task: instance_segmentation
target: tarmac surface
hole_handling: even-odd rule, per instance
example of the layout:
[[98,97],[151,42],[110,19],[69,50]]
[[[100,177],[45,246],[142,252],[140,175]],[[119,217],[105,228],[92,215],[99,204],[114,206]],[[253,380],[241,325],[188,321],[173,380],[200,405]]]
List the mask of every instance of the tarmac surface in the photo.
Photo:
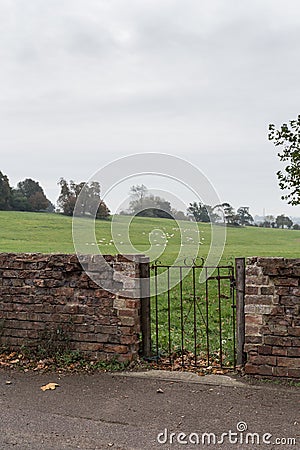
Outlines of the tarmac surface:
[[[60,375],[56,373],[39,374],[34,372],[21,373],[16,371],[0,370],[0,450],[23,450],[106,449],[131,450],[195,448],[232,450],[237,449],[300,449],[300,388],[261,382],[253,385],[242,379],[237,380],[226,376],[209,375],[202,377],[195,374],[159,371],[124,373],[99,373],[92,375]],[[59,388],[43,392],[40,387],[50,382],[59,383]]]

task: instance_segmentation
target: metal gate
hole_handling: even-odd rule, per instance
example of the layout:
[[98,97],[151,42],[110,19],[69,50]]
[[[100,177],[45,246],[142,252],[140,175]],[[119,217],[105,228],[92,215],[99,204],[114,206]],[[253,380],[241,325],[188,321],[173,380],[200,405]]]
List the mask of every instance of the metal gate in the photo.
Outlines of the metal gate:
[[152,283],[150,304],[151,310],[151,327],[152,357],[157,363],[168,364],[176,368],[187,367],[236,368],[236,322],[235,271],[233,265],[221,265],[217,267],[204,266],[202,260],[199,264],[194,260],[190,265],[186,261],[181,265],[168,265],[160,263],[153,264],[150,268],[152,277]]

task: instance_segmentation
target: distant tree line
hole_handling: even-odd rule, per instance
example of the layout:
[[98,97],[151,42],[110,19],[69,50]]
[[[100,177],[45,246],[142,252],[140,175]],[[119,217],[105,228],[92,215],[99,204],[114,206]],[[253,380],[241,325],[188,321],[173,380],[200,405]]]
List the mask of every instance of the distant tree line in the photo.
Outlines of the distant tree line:
[[[96,219],[105,219],[109,217],[110,211],[100,196],[100,185],[98,182],[84,183],[86,182],[75,183],[72,179],[69,183],[65,179],[61,178],[58,183],[60,187],[60,194],[57,202],[58,208],[57,212],[61,212],[62,214],[72,216],[78,197],[81,191],[81,202],[76,211],[79,215],[90,216],[96,214]],[[36,212],[55,212],[55,207],[46,196],[42,188],[38,182],[28,178],[18,183],[16,188],[10,186],[9,180],[7,176],[0,172],[0,210],[4,210]]]
[[283,214],[282,215],[278,215],[275,219],[275,217],[271,215],[266,216],[264,221],[260,222],[259,225],[260,227],[269,228],[285,228],[292,229],[290,228],[296,229],[300,229],[300,226],[296,223],[294,224],[292,220],[288,217]]
[[[105,203],[101,198],[100,193],[100,184],[97,182],[86,183],[84,182],[76,183],[72,180],[68,183],[64,178],[60,178],[59,183],[61,190],[57,203],[63,214],[71,216],[75,213],[80,216],[95,216],[96,219],[106,219],[110,216],[110,211]],[[78,199],[80,193],[80,204],[77,204],[75,211],[75,206]]]
[[[149,193],[147,188],[144,184],[131,186],[130,191],[130,201],[128,210],[119,213],[144,217],[163,218],[182,220],[192,220],[205,223],[221,223],[225,221],[228,226],[259,226],[269,228],[277,228],[300,229],[300,225],[296,224],[288,217],[282,214],[276,217],[270,215],[265,217],[263,221],[257,225],[249,211],[249,207],[241,206],[236,210],[227,202],[213,206],[197,202],[190,203],[186,211],[179,211],[171,207],[170,202],[161,197]],[[86,182],[75,183],[73,180],[67,181],[62,177],[57,184],[61,187],[57,203],[58,208],[56,212],[72,217],[74,213],[81,216],[94,216],[98,219],[108,219],[111,212],[101,197],[101,191],[99,182],[84,183]],[[29,178],[19,182],[16,188],[10,186],[8,177],[0,171],[0,210],[8,210],[38,212],[42,211],[54,212],[56,208],[47,197],[39,183]],[[78,201],[80,193],[80,204]]]
[[266,216],[265,221],[259,224],[255,223],[253,218],[249,211],[250,207],[242,206],[236,210],[227,202],[213,206],[204,204],[200,202],[191,202],[185,213],[172,208],[170,203],[163,198],[149,194],[146,185],[135,185],[131,186],[129,194],[131,199],[127,210],[121,212],[120,214],[133,215],[147,217],[166,218],[180,220],[193,220],[197,222],[210,223],[221,223],[225,222],[228,226],[260,226],[278,228],[289,228],[300,229],[299,224],[293,224],[292,220],[284,215],[277,216],[276,218],[272,216]]
[[43,211],[54,212],[54,206],[46,196],[42,188],[37,181],[28,178],[18,183],[16,188],[11,187],[7,176],[0,171],[0,210],[30,211],[30,212],[37,211]]
[[253,225],[254,221],[252,216],[249,211],[249,207],[240,207],[237,211],[228,203],[224,203],[213,206],[204,204],[200,202],[194,202],[189,205],[188,209],[188,213],[194,217],[195,221],[200,222],[209,222],[216,223],[225,221],[227,225],[234,226],[240,226]]

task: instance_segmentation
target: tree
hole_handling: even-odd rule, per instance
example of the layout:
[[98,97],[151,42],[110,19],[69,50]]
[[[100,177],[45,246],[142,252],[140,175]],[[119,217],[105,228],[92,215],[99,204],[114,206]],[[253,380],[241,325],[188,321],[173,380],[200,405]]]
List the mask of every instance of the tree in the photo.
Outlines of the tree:
[[275,130],[275,124],[269,124],[269,133],[268,137],[270,141],[274,141],[274,146],[282,148],[282,152],[277,154],[280,160],[288,163],[283,172],[278,170],[277,174],[280,189],[289,191],[289,193],[280,197],[284,200],[287,200],[288,203],[292,205],[296,205],[300,204],[300,116],[299,114],[297,120],[291,120],[288,124],[284,123],[279,130]]
[[187,210],[190,214],[192,214],[196,222],[202,222],[207,223],[211,222],[210,216],[208,210],[209,208],[211,211],[211,207],[200,202],[192,202],[194,203],[190,203],[190,205]]
[[0,171],[0,210],[7,210],[11,209],[11,194],[12,196],[11,188],[10,186],[8,177],[5,175]]
[[172,210],[170,202],[169,202],[159,196],[149,195],[147,187],[143,185],[139,185],[131,186],[130,191],[131,200],[129,204],[129,209],[131,214],[138,216],[147,217],[162,218],[166,218],[173,219]]
[[228,225],[235,226],[239,226],[238,217],[236,214],[234,208],[228,203],[226,202],[219,205],[217,205],[213,208],[214,210],[222,212],[224,215],[225,221]]
[[100,184],[97,182],[92,182],[89,184],[84,182],[76,183],[72,180],[68,183],[65,179],[61,178],[58,183],[61,188],[60,194],[57,202],[64,215],[72,216],[74,212],[75,206],[80,194],[80,198],[81,202],[79,206],[77,203],[76,213],[81,216],[92,216],[96,213],[95,217],[98,219],[105,219],[109,217],[110,212],[104,201],[101,199],[100,192]]
[[[75,209],[76,200],[76,196],[67,182],[67,181],[62,178],[61,178],[58,183],[58,184],[61,188],[60,194],[57,203],[59,207],[62,211],[64,215],[71,216],[73,215],[74,207]],[[73,183],[72,181],[71,179],[71,183]]]
[[148,194],[148,190],[146,186],[142,184],[143,185],[134,185],[130,187],[130,195],[133,200],[138,200],[142,205],[143,200]]
[[11,206],[13,210],[18,211],[28,211],[29,209],[28,201],[26,197],[17,189],[14,189],[13,187],[12,191],[11,202]]
[[236,217],[239,224],[243,226],[249,225],[253,224],[254,220],[252,216],[249,212],[249,207],[241,207],[239,208],[238,208]]
[[277,216],[276,220],[276,224],[277,228],[282,228],[282,230],[285,226],[290,229],[293,225],[293,224],[292,220],[288,217],[282,214],[282,215]]
[[96,219],[107,219],[110,215],[110,211],[105,202],[101,200],[97,210],[96,217]]
[[160,197],[151,194],[143,198],[142,204],[139,200],[130,202],[130,209],[133,214],[137,216],[159,218],[165,218],[172,219],[172,211],[170,202]]
[[14,193],[14,209],[18,209],[17,206],[22,204],[22,210],[29,211],[38,211],[47,210],[51,206],[51,202],[47,198],[42,188],[37,181],[28,178],[18,183],[17,188]]
[[173,207],[171,211],[172,217],[176,220],[189,220],[187,216],[185,215],[183,211],[174,209]]

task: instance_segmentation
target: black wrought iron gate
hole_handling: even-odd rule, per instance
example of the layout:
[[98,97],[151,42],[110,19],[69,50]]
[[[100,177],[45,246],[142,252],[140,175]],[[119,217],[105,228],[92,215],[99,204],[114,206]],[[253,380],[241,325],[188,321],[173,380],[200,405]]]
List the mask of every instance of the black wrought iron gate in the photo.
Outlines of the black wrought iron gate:
[[205,367],[232,368],[236,367],[236,332],[235,271],[233,265],[221,265],[217,267],[204,266],[193,261],[192,264],[175,265],[171,266],[159,263],[151,266],[152,277],[151,300],[151,324],[152,358],[164,364],[170,364],[177,368],[184,366]]

